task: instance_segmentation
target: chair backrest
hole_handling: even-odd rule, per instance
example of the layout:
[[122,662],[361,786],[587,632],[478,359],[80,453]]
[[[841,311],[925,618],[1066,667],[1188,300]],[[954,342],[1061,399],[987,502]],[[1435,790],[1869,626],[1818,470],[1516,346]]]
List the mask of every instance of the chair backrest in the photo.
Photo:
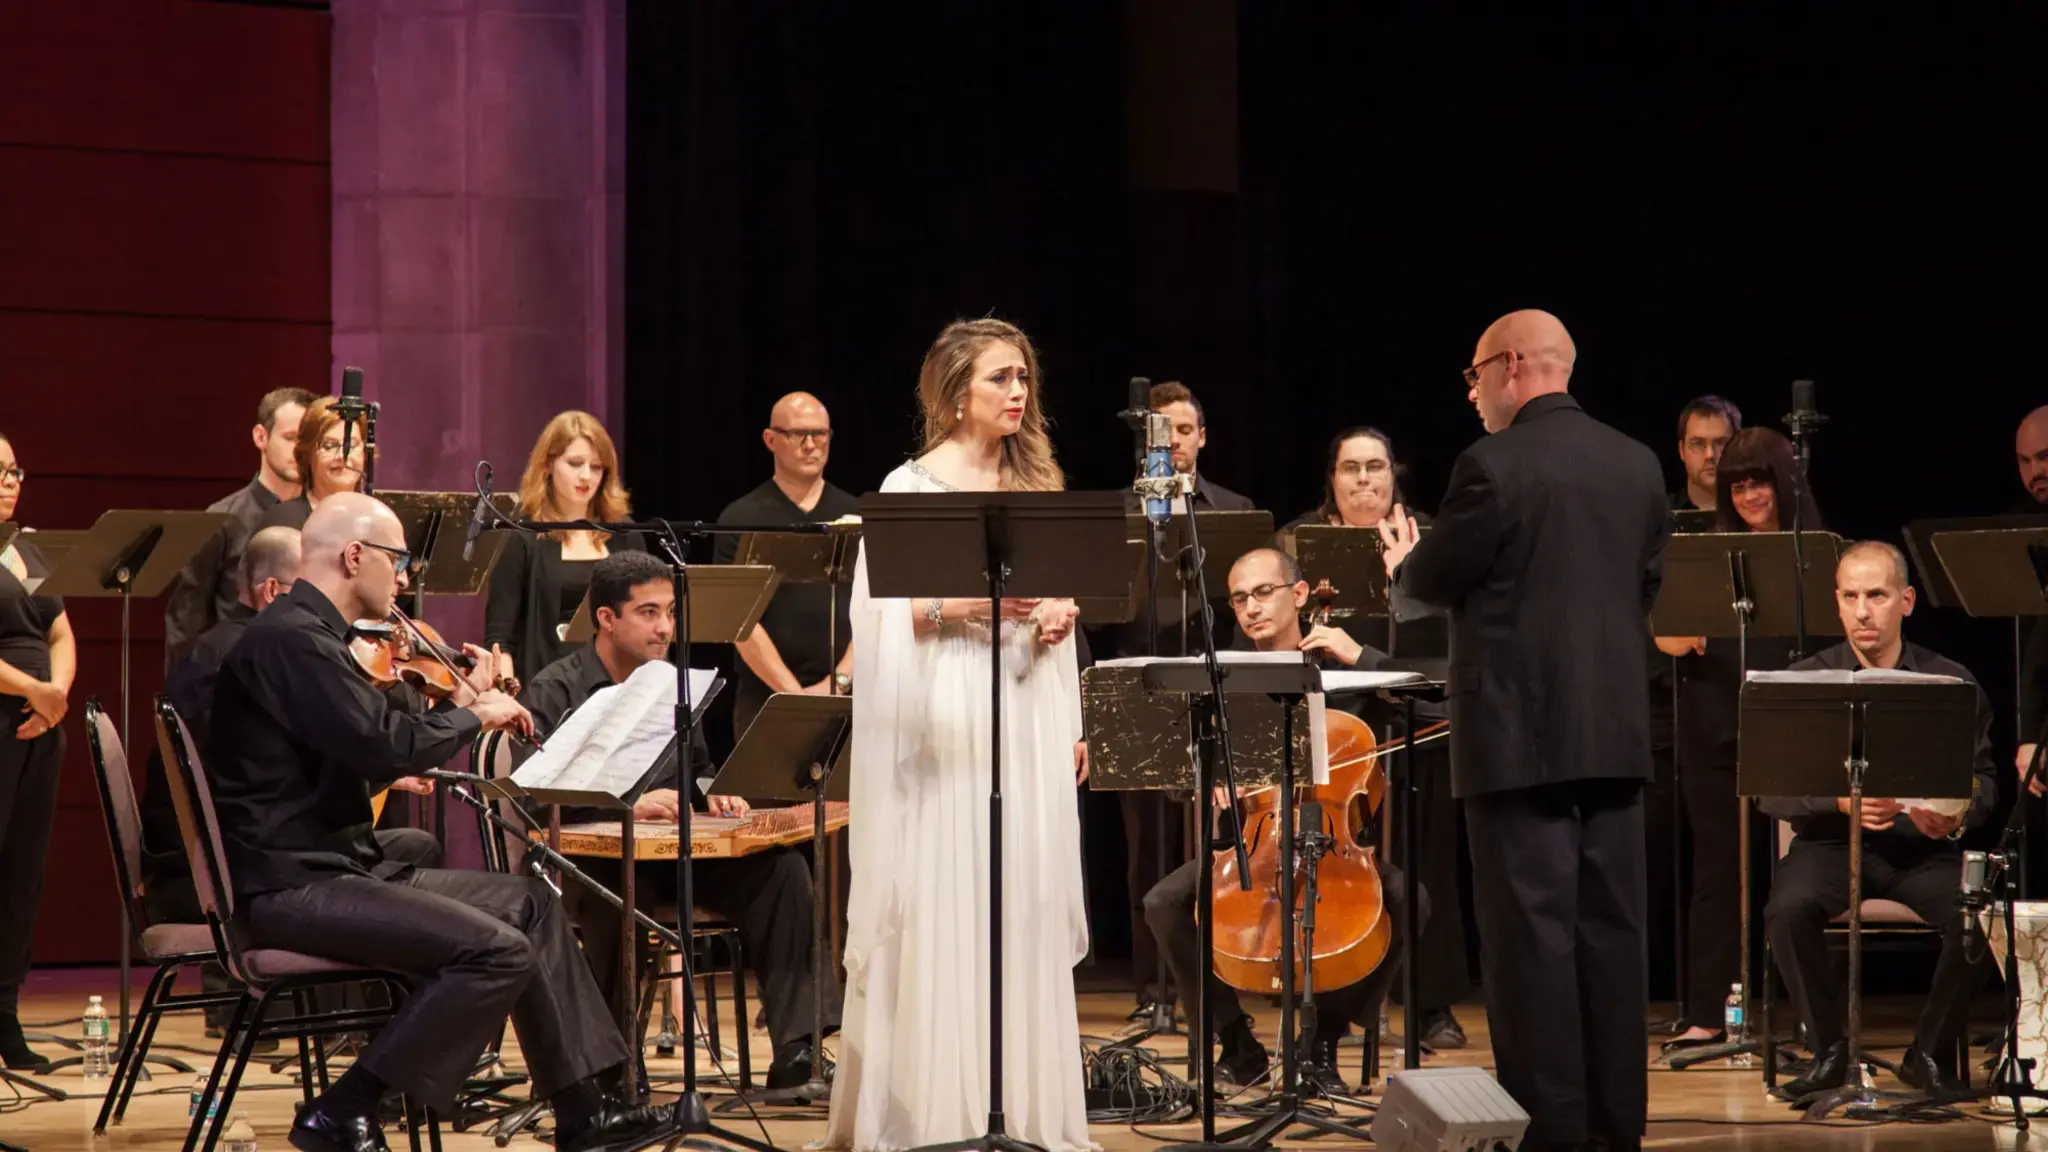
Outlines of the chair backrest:
[[160,697],[156,701],[157,730],[172,797],[199,905],[213,923],[223,926],[231,921],[234,909],[230,874],[224,853],[207,775],[184,722],[170,702]]
[[[513,831],[502,828],[478,809],[479,838],[487,870],[508,874],[518,867],[524,851],[523,838]],[[472,772],[492,780],[509,777],[515,769],[518,758],[513,743],[503,731],[494,731],[472,744]],[[491,806],[498,816],[516,828],[521,824],[521,814],[512,801],[492,799],[490,794],[472,788],[470,793]]]
[[108,836],[117,885],[135,933],[152,925],[143,898],[141,817],[127,758],[117,727],[95,698],[89,698],[85,705],[86,734]]

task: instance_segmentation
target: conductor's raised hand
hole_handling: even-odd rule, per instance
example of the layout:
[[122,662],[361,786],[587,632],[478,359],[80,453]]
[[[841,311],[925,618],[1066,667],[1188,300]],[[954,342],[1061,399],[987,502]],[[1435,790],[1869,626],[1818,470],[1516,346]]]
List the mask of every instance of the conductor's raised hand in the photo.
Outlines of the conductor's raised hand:
[[1396,502],[1388,519],[1377,527],[1383,546],[1383,560],[1387,573],[1391,576],[1414,549],[1418,535],[1417,522],[1406,511],[1402,504]]

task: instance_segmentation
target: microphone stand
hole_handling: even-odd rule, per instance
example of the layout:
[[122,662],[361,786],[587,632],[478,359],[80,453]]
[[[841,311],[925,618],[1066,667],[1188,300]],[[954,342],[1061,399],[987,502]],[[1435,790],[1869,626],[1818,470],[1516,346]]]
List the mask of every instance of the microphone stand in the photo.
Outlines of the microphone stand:
[[[677,685],[675,724],[678,744],[679,790],[685,802],[677,804],[677,922],[673,936],[679,941],[690,940],[694,908],[694,871],[689,849],[696,783],[694,758],[697,717],[690,698],[688,679],[691,645],[689,629],[687,569],[688,537],[702,534],[764,532],[826,532],[827,525],[719,525],[696,521],[659,520],[608,522],[585,520],[558,522],[513,520],[490,502],[491,465],[480,460],[475,472],[477,495],[499,527],[536,534],[554,531],[589,530],[615,534],[638,532],[655,537],[669,558],[679,619],[674,642]],[[679,947],[681,985],[685,999],[681,1043],[685,1057],[683,1083],[669,1131],[657,1137],[669,1152],[680,1146],[717,1149],[719,1145],[695,1137],[705,1137],[758,1152],[778,1152],[772,1145],[714,1125],[698,1085],[695,1055],[696,990],[690,948]],[[622,869],[636,868],[635,861],[623,860]]]
[[1795,462],[1794,495],[1790,526],[1797,579],[1794,586],[1795,648],[1792,654],[1794,663],[1808,654],[1808,633],[1806,627],[1804,533],[1808,527],[1803,522],[1803,508],[1808,501],[1811,439],[1827,418],[1803,405],[1811,402],[1811,381],[1794,383],[1795,409],[1784,417],[1793,446]]

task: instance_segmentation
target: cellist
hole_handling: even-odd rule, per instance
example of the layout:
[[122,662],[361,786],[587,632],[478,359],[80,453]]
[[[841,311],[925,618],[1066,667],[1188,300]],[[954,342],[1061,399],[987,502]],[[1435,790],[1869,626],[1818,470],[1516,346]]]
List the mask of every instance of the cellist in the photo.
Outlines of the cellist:
[[[1208,1025],[1222,1045],[1216,1064],[1217,1079],[1240,1085],[1257,1083],[1271,1063],[1234,991],[1211,973],[1209,964],[1200,962],[1195,915],[1201,869],[1211,867],[1211,853],[1201,852],[1146,893],[1144,913],[1184,1000],[1201,975]],[[1311,653],[1325,669],[1372,670],[1386,655],[1360,644],[1340,629],[1320,624],[1304,632],[1301,618],[1311,593],[1295,560],[1277,549],[1261,548],[1246,553],[1235,562],[1228,577],[1229,600],[1237,620],[1240,648],[1265,652],[1300,651]],[[1401,872],[1384,859],[1379,866],[1386,908],[1393,930],[1393,943],[1384,961],[1362,980],[1341,988],[1317,988],[1316,1026],[1306,1043],[1301,1069],[1305,1088],[1335,1097],[1350,1094],[1336,1067],[1336,1048],[1353,1023],[1375,1019],[1398,971],[1400,930],[1404,915]],[[1358,714],[1366,701],[1332,693],[1327,706]],[[1424,891],[1419,912],[1426,923],[1429,903]],[[1214,801],[1219,811],[1227,800],[1219,788]]]

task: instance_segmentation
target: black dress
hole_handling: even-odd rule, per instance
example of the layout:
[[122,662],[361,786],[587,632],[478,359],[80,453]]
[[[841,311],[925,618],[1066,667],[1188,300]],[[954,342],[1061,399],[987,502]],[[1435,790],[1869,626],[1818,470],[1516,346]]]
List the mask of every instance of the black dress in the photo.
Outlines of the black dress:
[[[513,657],[515,672],[527,679],[577,648],[563,637],[587,591],[596,562],[564,560],[560,541],[521,533],[507,533],[505,546],[491,573],[486,609],[484,648],[496,644]],[[637,532],[613,537],[607,542],[608,550],[646,550],[643,538]]]
[[[24,697],[0,695],[0,1017],[16,1014],[19,991],[28,973],[31,936],[42,892],[46,860],[56,811],[60,770],[65,744],[61,725],[32,740],[17,740],[14,732],[33,713]],[[58,598],[33,595],[11,570],[0,564],[0,660],[41,681],[52,673],[48,633],[65,608]],[[17,538],[16,546],[32,579],[47,575],[48,569],[39,551],[25,538]]]

